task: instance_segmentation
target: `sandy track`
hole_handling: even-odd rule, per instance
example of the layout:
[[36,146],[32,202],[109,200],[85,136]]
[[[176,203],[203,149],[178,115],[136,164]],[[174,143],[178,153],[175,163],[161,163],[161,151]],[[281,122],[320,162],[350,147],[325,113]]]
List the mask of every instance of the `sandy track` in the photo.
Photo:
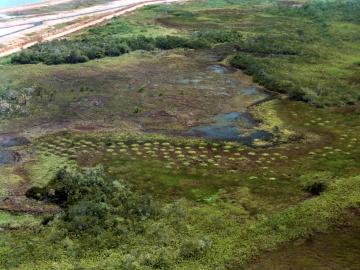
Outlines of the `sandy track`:
[[[102,23],[112,18],[129,12],[146,5],[164,3],[169,3],[179,1],[179,0],[124,0],[120,1],[114,1],[112,4],[103,6],[96,6],[74,12],[63,12],[57,15],[45,16],[41,16],[27,20],[20,20],[10,21],[6,23],[0,23],[0,42],[2,41],[4,45],[0,50],[0,57],[4,57],[20,51],[25,48],[30,47],[40,42],[49,41],[63,37],[88,27]],[[66,23],[69,24],[59,29],[55,26]]]

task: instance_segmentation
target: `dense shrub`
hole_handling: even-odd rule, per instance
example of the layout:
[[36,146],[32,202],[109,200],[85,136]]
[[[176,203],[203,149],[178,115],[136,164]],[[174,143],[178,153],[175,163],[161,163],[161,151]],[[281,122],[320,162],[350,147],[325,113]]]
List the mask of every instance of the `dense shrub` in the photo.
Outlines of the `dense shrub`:
[[65,40],[49,42],[36,45],[12,57],[11,62],[14,64],[29,64],[44,63],[49,65],[53,65],[67,63],[73,64],[86,62],[93,59],[102,58],[106,56],[119,56],[130,51],[129,47],[124,40],[120,40],[116,38],[109,38],[104,40],[91,39],[75,40]]
[[70,232],[74,232],[78,234],[86,233],[99,234],[108,229],[118,231],[118,226],[123,226],[122,221],[127,220],[131,223],[157,216],[157,209],[149,197],[139,195],[133,192],[121,181],[112,181],[106,177],[104,170],[100,167],[88,169],[83,172],[66,168],[62,168],[51,182],[44,188],[31,188],[26,195],[39,200],[44,200],[55,203],[62,207],[63,211],[59,218],[60,226]]
[[255,37],[247,39],[236,44],[237,50],[239,51],[258,54],[272,55],[300,55],[304,53],[300,47],[301,46],[296,46],[296,41],[289,42],[289,37],[285,36],[279,37],[281,36],[274,37],[266,35],[260,35]]
[[145,50],[149,51],[155,49],[154,40],[154,39],[150,37],[146,37],[142,35],[141,35],[134,38],[127,39],[126,42],[132,51],[133,50]]
[[308,192],[312,195],[319,195],[324,191],[326,190],[329,185],[333,180],[332,174],[327,172],[319,172],[317,173],[313,173],[301,176],[300,179],[301,184],[304,191]]
[[238,31],[232,30],[228,31],[224,30],[211,29],[211,30],[198,31],[193,33],[193,38],[198,39],[200,39],[212,44],[220,43],[233,42],[237,42],[241,41],[242,37],[242,36]]
[[170,49],[179,48],[184,48],[189,47],[189,41],[188,39],[176,36],[163,36],[161,37],[157,37],[155,41],[156,47],[162,49],[166,50]]
[[178,48],[182,48],[197,49],[210,47],[215,44],[228,42],[239,41],[241,35],[235,31],[228,31],[212,30],[201,32],[197,32],[190,37],[176,36],[171,35],[163,36],[159,36],[155,38],[140,35],[124,38],[110,34],[117,29],[111,22],[110,24],[111,31],[107,32],[103,30],[99,36],[93,35],[97,31],[92,31],[88,34],[76,39],[61,40],[38,44],[20,53],[13,56],[10,61],[14,64],[29,64],[44,63],[49,65],[82,63],[90,60],[102,58],[106,56],[113,57],[122,55],[131,51],[141,50],[150,51],[156,49],[161,49],[166,50]]
[[293,15],[311,18],[312,19],[323,22],[331,20],[338,20],[356,22],[360,22],[360,2],[357,0],[329,0],[321,1],[313,0],[311,1],[307,1],[302,7],[298,8],[292,8],[290,9],[285,6],[279,6],[280,10],[284,13],[288,15]]
[[13,56],[11,60],[12,63],[21,64],[35,64],[39,62],[39,58],[38,57],[33,51],[29,50],[25,50],[20,53]]
[[[130,49],[127,44],[124,43],[112,42],[108,44],[106,44],[105,49],[105,53],[103,53],[107,56],[119,56],[123,54],[127,53],[131,50]],[[100,49],[98,54],[96,54],[94,58],[101,58],[102,56],[100,53]]]
[[180,256],[184,258],[192,258],[197,257],[201,255],[207,251],[210,247],[211,246],[211,242],[210,240],[206,238],[197,239],[192,238],[194,239],[187,239],[185,240],[180,248]]
[[105,55],[111,56],[114,55],[120,55],[120,53],[115,53],[116,51],[120,49],[112,48],[111,46],[111,51],[109,47],[108,50],[105,48],[101,46],[95,44],[95,45],[87,47],[84,48],[84,52],[87,57],[91,60],[105,57]]
[[279,91],[283,88],[280,85],[279,81],[269,75],[270,74],[266,71],[266,67],[256,60],[253,56],[246,54],[241,53],[236,55],[230,60],[230,63],[233,67],[238,68],[243,70],[248,74],[253,76],[255,81],[265,86],[269,89],[273,89]]
[[292,98],[296,100],[304,100],[305,94],[302,89],[297,87],[289,81],[285,81],[280,78],[274,74],[274,70],[269,70],[269,65],[264,64],[264,62],[256,60],[257,58],[249,54],[243,53],[239,53],[234,56],[230,61],[230,63],[233,67],[241,69],[247,74],[253,76],[254,81],[266,87],[267,89],[279,92],[286,93]]
[[255,61],[249,56],[245,54],[236,54],[230,61],[230,63],[233,67],[244,70],[252,70],[252,67],[257,65],[256,64]]
[[121,39],[114,37],[108,37],[103,39],[93,38],[86,38],[79,40],[65,40],[49,42],[36,45],[12,57],[11,62],[14,64],[29,64],[44,63],[50,65],[62,64],[67,63],[71,64],[87,62],[89,60],[102,58],[106,56],[119,56],[132,50],[152,50],[155,48],[154,43],[154,39],[142,36],[138,36],[130,39]]
[[88,61],[90,59],[85,55],[84,55],[82,51],[78,50],[72,50],[69,55],[65,58],[65,62],[68,63],[73,63],[71,64],[78,63],[83,63]]
[[313,181],[315,182],[308,183],[304,188],[304,190],[312,194],[313,195],[320,195],[321,192],[325,191],[326,186],[325,183],[324,183],[320,181]]

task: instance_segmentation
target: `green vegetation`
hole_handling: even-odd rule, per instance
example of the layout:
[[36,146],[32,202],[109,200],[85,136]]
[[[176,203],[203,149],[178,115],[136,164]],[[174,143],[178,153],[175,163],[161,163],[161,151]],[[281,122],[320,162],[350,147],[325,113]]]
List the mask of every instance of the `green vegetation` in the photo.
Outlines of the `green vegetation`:
[[[202,270],[275,269],[285,257],[291,267],[293,257],[304,258],[308,255],[306,241],[324,239],[321,247],[323,256],[316,257],[320,266],[332,261],[340,269],[352,269],[337,256],[339,250],[345,250],[347,261],[357,261],[358,248],[349,249],[348,242],[336,241],[332,232],[358,234],[358,226],[349,227],[349,220],[359,217],[360,197],[360,159],[359,52],[359,1],[253,1],[245,0],[233,1],[209,0],[177,4],[148,6],[124,17],[111,20],[108,24],[92,28],[72,38],[37,45],[1,62],[0,71],[0,128],[9,134],[21,132],[31,139],[31,144],[8,149],[20,152],[23,162],[0,167],[0,201],[0,226],[0,268],[21,270],[40,269],[91,269],[112,270],[189,269]],[[230,128],[242,130],[240,136],[264,131],[272,133],[271,139],[263,140],[261,136],[247,146],[238,141],[220,141],[186,137],[189,128],[213,123],[214,117],[231,112],[240,112]],[[270,96],[263,91],[261,85],[281,95]],[[294,269],[312,268],[302,261]],[[351,236],[354,247],[359,247],[360,239]],[[336,250],[322,248],[336,242]],[[289,244],[297,255],[288,256]],[[269,256],[264,268],[258,264]]]
[[[245,231],[244,236],[240,235],[238,243],[234,248],[239,257],[230,263],[230,269],[238,269],[244,266],[244,262],[248,260],[258,252],[265,249],[270,250],[276,248],[278,244],[301,238],[305,238],[313,234],[326,230],[330,224],[340,217],[345,209],[358,206],[360,201],[359,194],[360,187],[359,184],[359,177],[351,179],[342,179],[331,186],[331,190],[323,196],[310,200],[288,209],[263,221],[256,224],[250,229]],[[349,192],[351,190],[354,192]]]
[[[359,263],[353,263],[357,259],[353,255],[359,253],[359,246],[357,245],[359,237],[360,223],[360,219],[355,210],[348,210],[345,219],[341,222],[343,225],[330,229],[328,233],[315,235],[309,240],[299,240],[283,245],[280,249],[269,252],[257,259],[257,262],[247,268],[250,269],[268,269],[273,267],[277,267],[287,269],[300,269],[303,267],[316,269],[323,268],[329,268],[340,269],[345,267],[350,270],[355,270],[359,268]],[[328,250],[336,250],[336,259],[328,260],[318,259],[321,258],[328,258]],[[347,243],[347,248],[342,247],[342,243]],[[346,224],[346,228],[342,226]]]
[[34,9],[27,9],[19,11],[11,12],[7,13],[8,15],[17,16],[31,15],[38,14],[51,13],[55,11],[65,11],[88,7],[96,5],[105,4],[111,1],[112,0],[73,0],[71,1],[57,4],[50,6],[46,6]]
[[64,166],[69,166],[70,168],[73,164],[65,157],[62,157],[57,155],[51,154],[46,151],[41,155],[39,155],[37,161],[28,165],[29,175],[30,173],[31,180],[34,186],[38,187],[42,187],[48,184],[54,177],[60,168]]
[[300,8],[290,8],[282,6],[274,7],[269,7],[266,11],[272,22],[287,20],[282,29],[277,23],[276,29],[269,28],[267,33],[258,35],[237,46],[239,53],[234,56],[230,63],[234,66],[242,69],[254,77],[254,80],[272,90],[289,94],[293,98],[303,100],[319,106],[350,104],[359,101],[359,85],[355,78],[359,76],[359,71],[354,68],[353,64],[359,49],[357,45],[359,24],[358,18],[360,13],[359,3],[355,1],[309,1]]
[[[200,205],[193,210],[189,210],[189,205],[183,201],[167,204],[162,207],[156,204],[150,199],[132,192],[125,183],[106,177],[102,168],[87,170],[83,173],[65,169],[61,169],[57,175],[42,192],[38,199],[46,198],[60,204],[63,208],[63,212],[55,217],[46,217],[43,223],[48,224],[37,233],[39,238],[31,236],[32,242],[36,249],[32,251],[31,265],[26,263],[28,235],[21,232],[14,233],[8,238],[3,239],[2,250],[7,257],[2,257],[2,267],[18,267],[18,269],[27,269],[35,262],[39,265],[39,269],[45,269],[50,262],[61,265],[62,269],[70,269],[75,262],[78,267],[108,269],[120,265],[126,269],[138,268],[143,269],[161,268],[186,269],[191,266],[195,269],[204,269],[218,265],[225,265],[229,269],[242,269],[260,252],[274,249],[283,243],[301,238],[306,238],[323,231],[340,221],[345,209],[358,206],[360,202],[360,193],[359,178],[339,179],[331,184],[324,194],[269,216],[256,218],[240,224],[232,218],[219,224],[212,219],[223,217],[236,209],[226,207],[226,201],[216,203],[219,207]],[[11,255],[6,253],[7,241],[15,241],[17,246],[24,246],[24,250],[14,250]],[[250,201],[246,202],[243,197],[242,202],[248,211],[252,207]],[[51,253],[41,251],[51,242]],[[202,223],[192,217],[208,216]],[[200,227],[205,235],[201,236],[197,232]],[[144,236],[146,240],[146,246],[140,243]],[[181,240],[178,235],[189,236]],[[91,247],[91,257],[86,250]],[[130,244],[133,255],[128,250]],[[240,211],[236,218],[242,217]],[[241,192],[242,196],[247,193]]]
[[[116,19],[104,26],[96,27],[85,33],[69,40],[55,41],[49,43],[37,45],[11,58],[12,63],[23,64],[43,62],[47,64],[78,63],[107,56],[118,56],[130,51],[139,50],[186,48],[195,49],[217,47],[224,58],[229,58],[232,66],[243,69],[261,84],[272,90],[289,94],[293,98],[303,100],[318,106],[352,104],[359,99],[359,71],[357,67],[359,51],[358,41],[360,9],[357,1],[309,1],[297,8],[285,3],[280,4],[276,1],[249,1],[229,2],[215,1],[192,3],[186,5],[156,6],[145,7],[136,14],[137,19],[128,21]],[[223,50],[218,46],[223,43]]]
[[0,211],[0,230],[12,230],[28,228],[34,227],[34,228],[39,225],[41,219],[35,217],[31,215],[22,214],[20,215],[12,214],[4,211]]
[[291,7],[292,2],[280,4],[276,1],[259,1],[251,3],[247,1],[232,2],[228,4],[216,1],[179,7],[165,8],[152,8],[159,24],[186,30],[190,32],[224,28],[238,31],[244,37],[230,45],[238,53],[228,56],[231,51],[228,47],[225,57],[234,58],[229,62],[236,67],[243,69],[254,77],[254,80],[272,90],[289,94],[293,98],[303,100],[318,106],[339,105],[356,102],[359,98],[359,83],[357,79],[359,75],[359,70],[354,64],[359,61],[358,57],[360,49],[358,45],[359,35],[359,24],[358,19],[360,12],[358,1],[335,1],[309,1],[299,7]]
[[100,168],[89,169],[82,173],[62,167],[44,189],[34,187],[27,192],[27,196],[40,200],[46,200],[60,205],[64,210],[59,219],[59,227],[63,230],[77,235],[85,233],[96,236],[106,230],[110,233],[117,231],[129,230],[125,224],[131,224],[136,227],[135,221],[144,220],[151,217],[156,216],[156,211],[149,198],[134,195],[126,186],[126,184],[116,180],[113,181],[105,179],[104,171]]
[[[140,50],[151,51],[155,49],[169,50],[179,48],[196,49],[207,48],[216,44],[230,42],[241,39],[241,37],[236,31],[214,31],[196,32],[193,36],[189,38],[181,36],[165,35],[166,36],[149,37],[142,35],[135,35],[135,37],[125,38],[118,37],[113,35],[114,30],[105,28],[105,30],[93,30],[83,36],[81,36],[74,40],[62,40],[39,44],[12,57],[11,62],[14,64],[29,64],[44,63],[50,65],[68,63],[73,64],[86,62],[90,60],[102,58],[107,56],[114,57],[133,51]],[[110,26],[116,29],[120,26]],[[119,22],[121,28],[123,23]]]
[[10,166],[1,166],[0,169],[0,173],[4,180],[5,178],[6,180],[7,181],[2,180],[1,182],[0,180],[0,197],[2,197],[6,196],[9,192],[9,187],[19,184],[22,180],[22,178],[14,172],[12,167]]
[[[268,149],[250,149],[232,142],[220,143],[152,135],[104,133],[86,134],[65,132],[41,138],[35,143],[41,158],[50,151],[55,156],[76,160],[84,169],[58,167],[57,172],[43,189],[31,188],[27,195],[42,200],[53,201],[62,207],[62,213],[44,217],[43,225],[34,237],[32,230],[15,231],[3,240],[3,268],[31,269],[31,265],[36,262],[40,269],[46,269],[50,263],[58,265],[63,269],[72,269],[73,265],[87,269],[95,268],[110,269],[119,265],[125,269],[152,269],[156,268],[189,269],[203,269],[224,266],[230,269],[246,268],[253,258],[267,250],[272,250],[290,241],[311,237],[327,230],[341,221],[346,209],[358,206],[360,197],[359,173],[357,164],[359,160],[358,141],[355,136],[360,131],[342,124],[357,125],[357,112],[348,115],[336,114],[330,109],[312,109],[301,103],[273,101],[270,108],[278,112],[280,119],[274,123],[290,128],[314,130],[335,136],[336,140],[326,146],[305,144],[297,151],[291,146]],[[318,196],[306,200],[308,194],[318,195],[308,188],[314,183],[323,183],[325,187]],[[9,255],[5,248],[10,241],[25,248]],[[29,247],[26,243],[31,239],[36,251],[31,258],[27,258]],[[104,168],[86,169],[97,164],[103,164]],[[268,167],[257,167],[257,159]],[[295,119],[300,111],[302,123]],[[35,163],[28,168],[39,166],[43,163]],[[51,252],[43,252],[51,246]],[[260,105],[268,109],[267,103]],[[222,162],[220,167],[215,162]]]
[[11,62],[14,64],[29,64],[44,63],[49,65],[69,63],[69,64],[82,63],[86,62],[90,60],[102,58],[107,56],[114,57],[122,55],[131,51],[141,50],[150,51],[157,49],[169,50],[179,48],[197,49],[209,47],[214,44],[227,42],[240,39],[240,35],[236,32],[228,31],[207,31],[203,33],[198,33],[190,38],[179,36],[168,35],[155,37],[147,37],[143,35],[139,35],[128,38],[123,38],[113,34],[118,28],[127,27],[120,21],[117,26],[115,21],[108,28],[91,30],[90,32],[73,40],[65,40],[48,42],[39,44],[12,57]]
[[119,56],[132,50],[145,50],[149,51],[155,49],[156,46],[163,49],[173,49],[179,47],[193,47],[192,43],[185,39],[176,37],[168,36],[160,38],[154,39],[143,36],[139,36],[135,38],[127,40],[119,40],[111,37],[105,40],[101,39],[98,41],[90,41],[86,39],[79,42],[74,42],[65,40],[61,41],[57,41],[46,44],[35,45],[32,49],[22,52],[18,55],[12,58],[12,63],[17,64],[34,64],[42,62],[49,65],[56,64],[71,63],[69,64],[83,63],[93,59],[102,58],[106,56]]

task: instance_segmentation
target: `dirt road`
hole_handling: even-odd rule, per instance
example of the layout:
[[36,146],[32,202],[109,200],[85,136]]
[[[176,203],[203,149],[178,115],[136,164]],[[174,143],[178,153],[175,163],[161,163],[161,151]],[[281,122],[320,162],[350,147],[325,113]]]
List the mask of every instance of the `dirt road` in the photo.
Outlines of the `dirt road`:
[[34,45],[40,42],[53,40],[65,36],[83,29],[103,22],[112,18],[134,10],[145,5],[174,2],[179,0],[123,0],[119,1],[114,1],[106,5],[100,5],[68,12],[61,12],[57,14],[36,16],[28,18],[9,19],[4,22],[0,22],[0,46],[0,57],[7,56]]

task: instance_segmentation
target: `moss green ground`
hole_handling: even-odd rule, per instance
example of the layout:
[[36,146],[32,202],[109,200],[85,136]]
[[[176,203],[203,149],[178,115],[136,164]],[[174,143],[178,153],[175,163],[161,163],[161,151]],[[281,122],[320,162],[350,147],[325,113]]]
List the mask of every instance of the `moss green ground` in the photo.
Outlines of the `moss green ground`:
[[[37,90],[27,105],[25,114],[15,114],[2,119],[0,125],[2,131],[23,132],[33,139],[31,145],[20,148],[26,159],[16,166],[0,166],[0,196],[4,198],[24,185],[45,186],[61,165],[86,167],[102,164],[109,179],[120,179],[130,184],[135,193],[152,195],[161,213],[156,219],[146,219],[125,234],[104,233],[99,236],[82,236],[70,234],[51,223],[45,226],[39,224],[48,214],[28,215],[15,206],[12,212],[0,212],[0,269],[304,269],[326,264],[331,257],[333,269],[346,269],[358,256],[359,239],[351,236],[359,232],[356,220],[360,203],[360,109],[358,105],[319,108],[300,101],[278,99],[248,107],[262,97],[243,94],[242,89],[263,89],[239,71],[224,74],[211,72],[208,67],[219,62],[225,64],[231,55],[222,47],[197,51],[175,50],[164,52],[137,52],[115,58],[106,58],[82,64],[53,66],[37,65],[1,65],[0,81],[16,90],[31,87]],[[271,65],[271,76],[316,91],[324,86],[323,97],[318,92],[312,102],[328,100],[324,103],[344,102],[358,94],[358,84],[348,81],[360,72],[354,64],[360,47],[352,39],[358,26],[355,22],[341,23],[331,20],[328,27],[335,37],[343,37],[322,47],[327,42],[315,20],[287,15],[287,11],[275,11],[273,6],[265,2],[229,4],[219,0],[175,5],[148,7],[119,20],[150,29],[167,28],[169,32],[187,34],[200,29],[236,28],[249,37],[263,33],[291,35],[294,28],[305,33],[304,50],[320,52],[321,63],[300,57],[280,56],[250,56],[261,62],[266,71]],[[210,122],[214,114],[249,110],[260,122],[258,128],[269,130],[282,138],[270,146],[258,141],[258,147],[248,147],[232,142],[216,142],[177,136],[194,124]],[[325,189],[318,197],[304,190],[305,185],[316,182],[324,183]],[[315,241],[314,253],[320,254],[316,263],[309,259],[306,241]],[[319,38],[312,43],[305,42],[310,36]],[[336,254],[343,249],[347,259]],[[345,236],[335,241],[333,234]],[[289,248],[295,242],[300,246]],[[143,133],[150,130],[157,134]],[[333,249],[323,247],[335,245]],[[183,250],[193,251],[190,255]]]

